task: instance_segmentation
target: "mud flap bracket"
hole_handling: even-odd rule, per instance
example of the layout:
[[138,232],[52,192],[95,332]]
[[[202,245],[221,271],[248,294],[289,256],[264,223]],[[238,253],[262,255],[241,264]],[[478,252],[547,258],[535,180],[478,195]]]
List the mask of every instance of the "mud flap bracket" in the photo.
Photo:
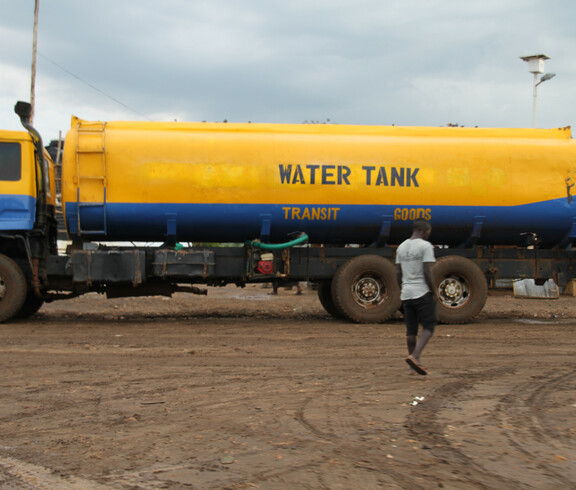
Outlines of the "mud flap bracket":
[[376,239],[369,247],[382,247],[387,245],[387,241],[390,235],[393,218],[392,216],[384,215],[382,218],[382,223],[378,235]]
[[484,224],[485,216],[474,216],[474,222],[472,230],[469,236],[458,248],[468,248],[474,246],[477,242],[481,235],[483,224]]
[[260,241],[264,242],[268,242],[270,238],[272,217],[269,213],[260,215],[261,220]]

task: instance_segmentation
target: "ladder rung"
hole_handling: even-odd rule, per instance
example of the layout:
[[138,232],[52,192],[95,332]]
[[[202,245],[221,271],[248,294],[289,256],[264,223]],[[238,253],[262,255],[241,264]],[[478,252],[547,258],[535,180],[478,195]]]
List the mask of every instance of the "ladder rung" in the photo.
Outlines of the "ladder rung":
[[107,178],[104,176],[91,176],[86,175],[82,176],[78,176],[79,181],[80,180],[85,180],[83,179],[90,180],[88,179],[95,180],[101,180],[103,181]]
[[89,230],[81,229],[79,232],[88,234],[86,233],[97,235],[105,235],[107,231],[103,230]]
[[83,132],[87,133],[88,132],[99,133],[103,133],[105,125],[103,123],[102,126],[97,128],[95,127],[91,127],[79,126],[78,128],[78,132]]
[[82,202],[78,203],[79,208],[80,207],[104,207],[106,203],[100,202],[93,203],[95,202],[89,203],[85,203]]

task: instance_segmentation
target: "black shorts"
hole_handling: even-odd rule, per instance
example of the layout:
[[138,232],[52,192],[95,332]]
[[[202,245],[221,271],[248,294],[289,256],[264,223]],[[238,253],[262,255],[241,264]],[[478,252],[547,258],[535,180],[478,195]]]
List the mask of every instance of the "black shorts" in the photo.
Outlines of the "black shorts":
[[437,324],[437,320],[436,303],[433,299],[432,293],[430,292],[419,298],[403,301],[403,307],[406,326],[406,336],[414,336],[418,335],[418,328],[420,324],[426,329],[433,332]]

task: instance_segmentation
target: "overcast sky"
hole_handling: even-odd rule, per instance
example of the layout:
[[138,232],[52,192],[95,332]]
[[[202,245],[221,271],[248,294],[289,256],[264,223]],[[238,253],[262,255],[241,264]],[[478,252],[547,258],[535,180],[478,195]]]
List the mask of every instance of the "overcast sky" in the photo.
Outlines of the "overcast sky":
[[[71,114],[87,119],[157,120],[302,123],[307,120],[343,124],[442,126],[448,123],[488,127],[529,127],[532,123],[532,76],[520,56],[544,53],[550,57],[545,69],[558,75],[538,87],[537,127],[576,125],[576,0],[561,0],[131,0],[40,0],[35,125],[47,140],[57,138],[59,130],[68,131]],[[12,107],[17,100],[29,100],[34,0],[0,0],[0,128],[21,129]]]

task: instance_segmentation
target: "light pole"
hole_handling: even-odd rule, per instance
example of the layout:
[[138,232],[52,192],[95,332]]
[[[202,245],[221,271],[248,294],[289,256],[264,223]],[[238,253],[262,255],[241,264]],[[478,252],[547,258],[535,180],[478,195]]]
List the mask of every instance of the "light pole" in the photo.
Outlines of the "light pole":
[[545,60],[551,59],[542,53],[537,55],[525,56],[520,58],[528,63],[528,71],[534,75],[533,84],[533,99],[532,122],[532,127],[536,127],[536,115],[537,93],[537,86],[542,83],[554,77],[556,73],[548,73],[544,75],[538,81],[538,75],[544,73]]
[[31,91],[30,100],[32,109],[30,119],[29,117],[30,124],[33,124],[33,121],[35,109],[35,91],[36,69],[37,47],[38,25],[39,0],[35,0],[34,18],[33,35],[33,52],[32,56],[31,79]]

